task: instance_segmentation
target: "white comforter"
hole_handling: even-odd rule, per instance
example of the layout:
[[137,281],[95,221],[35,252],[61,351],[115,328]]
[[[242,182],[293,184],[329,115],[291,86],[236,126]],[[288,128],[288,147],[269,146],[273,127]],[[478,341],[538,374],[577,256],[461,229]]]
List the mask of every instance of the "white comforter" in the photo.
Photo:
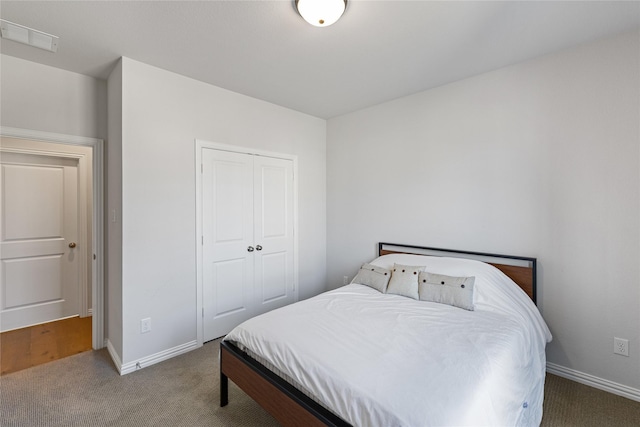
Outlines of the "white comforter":
[[443,274],[476,276],[475,311],[385,294],[363,285],[351,284],[315,297],[254,318],[235,328],[225,339],[237,343],[260,356],[288,376],[325,406],[355,426],[535,426],[541,422],[545,366],[545,345],[552,338],[537,309],[520,289],[494,267],[477,261],[405,255],[387,255],[374,260],[377,265],[389,268],[395,262],[411,265],[425,265],[427,271]]

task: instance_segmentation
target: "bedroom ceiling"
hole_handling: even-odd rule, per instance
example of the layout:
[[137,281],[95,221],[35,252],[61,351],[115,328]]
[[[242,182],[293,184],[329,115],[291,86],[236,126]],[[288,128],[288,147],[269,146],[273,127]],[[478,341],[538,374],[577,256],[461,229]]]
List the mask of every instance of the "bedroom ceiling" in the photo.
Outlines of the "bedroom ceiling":
[[305,22],[295,11],[293,0],[276,1],[0,1],[0,18],[60,36],[59,49],[55,54],[6,40],[1,41],[0,50],[4,54],[104,79],[121,55],[243,94],[322,118],[329,118],[583,43],[638,28],[640,24],[640,2],[548,1],[532,2],[384,1],[350,0],[343,18],[330,27],[316,28]]

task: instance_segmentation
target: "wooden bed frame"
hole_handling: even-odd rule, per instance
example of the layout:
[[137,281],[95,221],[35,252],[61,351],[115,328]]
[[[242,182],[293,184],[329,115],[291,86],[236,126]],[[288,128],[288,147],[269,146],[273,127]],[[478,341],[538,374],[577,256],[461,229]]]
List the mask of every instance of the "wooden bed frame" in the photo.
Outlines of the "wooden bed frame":
[[[220,407],[228,405],[228,380],[230,379],[275,418],[283,426],[348,426],[351,425],[307,396],[233,344],[223,341],[220,345]],[[536,303],[536,259],[532,258],[506,255],[502,255],[387,243],[378,243],[378,255],[401,253],[477,259],[495,266],[522,288],[532,300]]]

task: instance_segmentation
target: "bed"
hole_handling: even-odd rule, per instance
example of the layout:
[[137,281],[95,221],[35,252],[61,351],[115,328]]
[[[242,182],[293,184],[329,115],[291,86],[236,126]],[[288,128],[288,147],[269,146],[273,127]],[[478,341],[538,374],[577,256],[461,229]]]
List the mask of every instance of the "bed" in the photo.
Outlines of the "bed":
[[[238,326],[225,337],[220,346],[221,407],[228,404],[228,382],[229,378],[285,426],[342,425],[382,426],[475,425],[539,425],[541,421],[545,372],[545,347],[552,337],[536,306],[536,259],[529,258],[385,243],[379,243],[377,258],[365,264],[351,284],[251,319]],[[419,298],[390,283],[382,292],[365,279],[369,269],[379,278],[382,273],[424,281]],[[439,293],[442,289],[464,292],[462,299]],[[455,288],[435,286],[441,282],[449,284],[450,278]]]

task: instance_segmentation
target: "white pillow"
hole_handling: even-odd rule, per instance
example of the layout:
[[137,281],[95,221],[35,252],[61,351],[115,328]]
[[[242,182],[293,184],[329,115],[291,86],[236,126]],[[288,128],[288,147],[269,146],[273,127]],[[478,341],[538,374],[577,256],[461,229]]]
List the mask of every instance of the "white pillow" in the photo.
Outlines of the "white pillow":
[[420,272],[424,271],[425,266],[410,266],[398,264],[394,264],[392,271],[391,278],[388,285],[386,293],[400,295],[418,300],[419,299],[418,278]]
[[357,283],[371,287],[383,293],[386,291],[391,275],[391,270],[386,269],[369,264],[363,264],[357,275],[353,278],[352,283]]
[[419,274],[419,299],[423,301],[428,301],[446,304],[472,311],[474,310],[473,298],[475,277],[457,277],[423,272]]

